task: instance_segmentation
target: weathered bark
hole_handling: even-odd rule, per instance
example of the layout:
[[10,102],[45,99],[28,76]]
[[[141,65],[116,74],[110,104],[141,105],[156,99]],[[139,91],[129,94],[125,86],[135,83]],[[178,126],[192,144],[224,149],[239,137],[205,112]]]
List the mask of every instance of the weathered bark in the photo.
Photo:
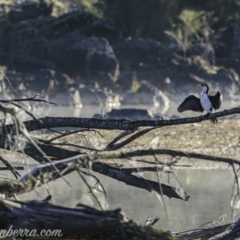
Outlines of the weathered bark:
[[45,201],[35,201],[25,202],[5,200],[0,200],[0,228],[16,230],[23,229],[27,229],[30,231],[35,230],[39,236],[37,237],[31,236],[31,239],[42,239],[45,237],[40,235],[42,230],[61,230],[60,233],[63,236],[57,236],[58,238],[83,239],[153,239],[176,239],[168,233],[149,227],[144,227],[132,221],[128,221],[124,214],[118,209],[111,211],[100,211],[89,207],[83,206],[80,208],[69,208],[52,205]]
[[[139,188],[145,189],[149,191],[153,191],[153,190],[161,194],[159,183],[154,181],[149,180],[141,177],[135,176],[129,173],[128,171],[124,171],[124,169],[120,169],[109,166],[105,164],[99,163],[93,163],[92,166],[92,170],[105,175],[113,178],[117,180],[125,183],[128,185],[133,186]],[[179,198],[186,201],[189,199],[190,195],[189,193],[184,191],[183,189],[179,187],[178,188],[168,185],[164,184],[160,184],[164,195],[168,196],[170,198]]]
[[[140,127],[160,127],[177,125],[195,123],[209,120],[213,118],[216,118],[240,113],[240,108],[234,108],[214,113],[208,116],[201,115],[197,117],[185,118],[166,120],[162,119],[150,120],[144,120],[132,121],[123,119],[119,120],[113,119],[106,119],[84,118],[62,117],[55,118],[53,117],[46,117],[38,119],[41,122],[37,122],[33,120],[23,122],[25,126],[28,131],[34,131],[47,128],[68,127],[85,128],[89,128],[115,130],[129,130],[133,131],[138,129]],[[7,131],[16,134],[15,125],[10,124],[6,126]],[[4,128],[2,132],[5,132]]]
[[217,239],[222,240],[230,240],[239,239],[240,233],[240,218],[238,221],[233,224],[231,224],[231,226],[227,229],[231,231],[221,237]]
[[[226,224],[224,225],[216,226],[207,228],[203,228],[192,230],[191,230],[181,233],[173,234],[180,240],[187,240],[204,239],[208,239],[212,238],[217,235],[222,234],[227,231],[228,231],[233,228],[234,224]],[[230,234],[227,234],[220,238],[217,238],[218,240],[221,239],[221,240],[226,239],[226,240],[235,239],[234,237],[230,238],[226,237]]]

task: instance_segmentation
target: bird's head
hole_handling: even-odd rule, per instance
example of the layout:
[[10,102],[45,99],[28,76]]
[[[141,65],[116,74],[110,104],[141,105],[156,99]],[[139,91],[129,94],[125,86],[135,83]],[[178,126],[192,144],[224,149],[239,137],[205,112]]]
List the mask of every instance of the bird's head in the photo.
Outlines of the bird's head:
[[207,84],[198,84],[198,86],[202,87],[203,90],[207,92],[208,92],[209,88]]

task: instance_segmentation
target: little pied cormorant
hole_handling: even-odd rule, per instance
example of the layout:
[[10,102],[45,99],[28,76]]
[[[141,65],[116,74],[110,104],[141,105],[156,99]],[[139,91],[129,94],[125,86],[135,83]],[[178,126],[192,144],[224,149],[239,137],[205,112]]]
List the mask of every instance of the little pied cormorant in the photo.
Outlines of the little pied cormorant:
[[[200,98],[195,97],[197,96],[192,95],[188,96],[179,106],[178,108],[178,112],[182,112],[190,110],[192,111],[199,112],[204,112],[204,109],[207,113],[206,117],[207,116],[215,111],[215,110],[220,108],[222,101],[222,94],[218,91],[215,96],[208,95],[209,90],[209,86],[206,84],[200,84],[199,87],[200,85],[203,89],[203,90],[200,95]],[[211,122],[215,124],[219,122],[218,121],[217,118],[213,118],[212,117]]]

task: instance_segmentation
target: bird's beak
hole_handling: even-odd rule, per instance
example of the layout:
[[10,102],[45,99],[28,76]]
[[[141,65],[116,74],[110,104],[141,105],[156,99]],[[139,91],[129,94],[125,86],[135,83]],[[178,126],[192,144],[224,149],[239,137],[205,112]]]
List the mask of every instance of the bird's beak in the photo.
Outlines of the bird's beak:
[[202,85],[200,84],[197,85],[200,87],[202,87]]

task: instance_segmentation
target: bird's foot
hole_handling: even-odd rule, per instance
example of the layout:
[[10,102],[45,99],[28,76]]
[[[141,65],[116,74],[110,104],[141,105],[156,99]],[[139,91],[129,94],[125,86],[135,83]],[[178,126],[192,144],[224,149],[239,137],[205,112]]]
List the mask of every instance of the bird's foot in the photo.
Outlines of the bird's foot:
[[218,124],[218,122],[217,118],[213,118],[210,120],[212,124]]
[[[212,118],[210,119],[211,123],[215,124],[219,123],[218,122],[217,118]],[[211,113],[206,113],[208,114],[204,115],[204,118],[209,118],[207,117],[211,116]]]

